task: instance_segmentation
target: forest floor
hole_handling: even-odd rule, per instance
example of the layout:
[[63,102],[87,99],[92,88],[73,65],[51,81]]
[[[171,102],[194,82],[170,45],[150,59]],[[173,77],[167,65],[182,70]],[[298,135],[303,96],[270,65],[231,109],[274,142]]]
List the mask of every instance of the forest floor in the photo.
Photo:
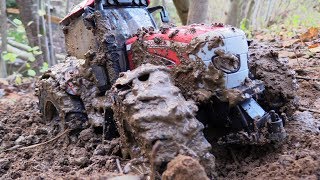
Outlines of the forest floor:
[[[49,140],[46,128],[38,108],[38,100],[34,93],[34,79],[25,79],[23,84],[18,86],[13,85],[7,80],[0,80],[0,179],[15,179],[19,178],[26,179],[106,179],[119,175],[119,162],[123,169],[129,161],[118,156],[121,154],[118,139],[101,143],[101,134],[90,129],[83,130],[75,141],[70,137],[63,136],[51,142],[42,145],[30,146]],[[303,40],[308,42],[303,43],[297,38],[283,38],[279,36],[269,36],[266,32],[255,33],[254,46],[250,48],[264,48],[278,52],[280,57],[285,59],[292,70],[295,70],[299,87],[297,95],[300,103],[300,108],[290,117],[286,124],[287,140],[281,145],[231,147],[213,146],[216,159],[216,168],[219,179],[320,179],[320,80],[320,52],[319,39],[312,37]],[[17,149],[32,146],[26,149]]]

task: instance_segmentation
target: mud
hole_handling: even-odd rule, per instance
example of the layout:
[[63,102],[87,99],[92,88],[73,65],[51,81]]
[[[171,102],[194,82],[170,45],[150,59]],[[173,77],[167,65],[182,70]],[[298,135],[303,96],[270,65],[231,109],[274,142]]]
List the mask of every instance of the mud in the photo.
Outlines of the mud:
[[[211,146],[206,140],[202,132],[204,126],[195,118],[195,114],[197,107],[193,101],[186,101],[177,87],[173,85],[167,68],[159,66],[155,66],[148,64],[141,66],[134,71],[122,73],[114,86],[113,90],[114,98],[113,109],[121,140],[121,147],[129,153],[132,158],[136,158],[142,155],[148,159],[152,159],[152,163],[157,171],[164,172],[162,168],[176,156],[179,154],[184,154],[199,159],[201,164],[206,167],[206,170],[209,176],[213,177],[214,173],[214,156],[208,152]],[[153,149],[157,144],[158,148]]]
[[163,173],[162,178],[164,180],[183,180],[187,179],[194,180],[209,180],[209,179],[206,174],[204,169],[199,163],[199,162],[192,158],[187,156],[179,155],[171,161],[168,165],[167,170]]
[[[46,125],[43,121],[37,105],[38,99],[29,93],[32,85],[28,85],[21,92],[18,87],[12,88],[0,82],[0,86],[6,93],[0,99],[0,179],[34,179],[38,178],[51,179],[71,179],[110,178],[119,175],[115,159],[119,159],[124,172],[131,172],[141,178],[141,172],[147,172],[151,169],[146,169],[139,159],[128,160],[124,158],[120,150],[121,140],[117,139],[110,141],[102,141],[102,134],[90,128],[84,130],[78,135],[70,136],[70,138],[63,137],[49,144],[26,150],[13,150],[4,152],[3,150],[14,147],[18,144],[22,147],[46,141],[50,139],[47,134],[48,130]],[[219,179],[320,179],[320,166],[319,128],[320,116],[315,113],[297,111],[293,116],[288,115],[288,120],[285,127],[289,137],[282,145],[264,146],[223,146],[216,144],[212,144],[212,151],[216,158],[216,172]],[[320,94],[311,81],[299,80],[297,96],[303,106],[317,109],[318,105]],[[309,67],[318,61],[308,60],[304,66]],[[155,148],[152,154],[157,154],[161,149]],[[169,165],[176,169],[181,169],[185,166],[175,168],[174,162]],[[316,76],[318,72],[307,73]],[[150,162],[145,162],[148,168]],[[291,64],[290,69],[294,68]],[[149,109],[148,113],[153,112]]]
[[[96,25],[95,29],[93,29],[94,36],[96,37],[97,43],[99,48],[98,49],[96,53],[96,55],[92,62],[90,62],[90,65],[99,65],[105,67],[108,74],[109,81],[113,83],[117,79],[118,75],[116,71],[115,73],[114,67],[116,66],[113,61],[111,56],[108,56],[106,52],[110,51],[110,49],[108,49],[108,45],[106,44],[109,40],[110,42],[108,43],[116,43],[116,36],[114,32],[113,32],[115,28],[107,19],[103,18],[101,13],[97,11],[94,14],[94,21]],[[112,44],[112,46],[116,46],[116,44]],[[109,38],[115,38],[113,39],[107,39]]]
[[225,52],[224,50],[218,49],[214,51],[217,56],[218,57],[215,57],[213,62],[214,62],[215,67],[221,67],[219,68],[226,72],[229,73],[237,72],[239,70],[240,66],[240,61],[238,57],[230,53]]
[[286,113],[290,116],[294,113],[296,109],[299,105],[299,100],[296,93],[298,89],[297,81],[295,77],[296,75],[295,71],[291,69],[288,65],[288,60],[283,58],[279,58],[279,55],[276,49],[272,50],[266,45],[257,44],[253,44],[251,48],[249,62],[249,67],[250,71],[254,77],[258,79],[263,81],[265,85],[265,91],[262,98],[260,98],[264,100],[261,103],[268,109],[275,109],[282,113],[282,112]]
[[79,177],[85,178],[90,176],[95,177],[112,177],[116,176],[118,171],[115,160],[120,159],[122,164],[126,162],[121,160],[119,147],[117,139],[102,142],[101,134],[94,133],[94,129],[88,128],[77,134],[71,134],[60,138],[48,144],[24,150],[18,150],[19,148],[44,142],[50,139],[47,127],[41,116],[38,109],[37,100],[31,93],[17,98],[12,106],[7,106],[5,102],[1,102],[0,111],[0,170],[0,179],[15,179],[19,178],[28,179],[44,179],[55,179],[59,178],[76,179]]

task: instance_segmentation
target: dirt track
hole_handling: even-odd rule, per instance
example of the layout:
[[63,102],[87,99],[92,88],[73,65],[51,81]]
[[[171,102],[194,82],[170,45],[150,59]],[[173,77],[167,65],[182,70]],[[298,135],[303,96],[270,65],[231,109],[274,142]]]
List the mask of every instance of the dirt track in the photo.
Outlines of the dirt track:
[[[0,99],[0,179],[14,179],[18,178],[27,179],[37,179],[41,178],[52,179],[63,178],[67,179],[79,177],[109,178],[120,173],[116,161],[120,160],[121,167],[126,170],[129,161],[121,158],[121,153],[118,139],[102,142],[100,130],[85,129],[78,136],[62,137],[48,144],[24,150],[14,150],[14,149],[44,142],[49,140],[45,126],[38,111],[37,98],[33,96],[32,87],[27,87],[20,89],[13,89],[0,83],[0,89],[6,89],[7,95]],[[298,111],[288,118],[289,120],[286,125],[286,130],[288,134],[288,139],[283,145],[261,146],[224,147],[213,144],[213,153],[216,157],[216,168],[219,179],[320,179],[320,137],[319,133],[320,121],[320,114]],[[319,110],[320,98],[319,81],[305,80],[299,79],[298,97],[301,107]],[[314,67],[319,67],[319,58],[317,53],[315,57],[306,56],[298,59],[288,59],[288,63],[292,69],[297,70],[299,76],[319,78],[319,72]],[[275,50],[280,53],[280,57],[285,56],[283,52],[290,52],[290,49],[280,47]],[[136,166],[136,172],[143,172],[144,166]],[[277,47],[277,42],[271,44]]]

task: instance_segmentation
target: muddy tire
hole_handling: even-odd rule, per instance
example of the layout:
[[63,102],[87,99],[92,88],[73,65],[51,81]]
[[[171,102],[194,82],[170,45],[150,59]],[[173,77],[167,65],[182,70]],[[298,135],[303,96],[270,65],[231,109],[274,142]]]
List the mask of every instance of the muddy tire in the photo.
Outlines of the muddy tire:
[[279,113],[285,113],[290,116],[294,113],[298,105],[298,102],[296,94],[297,88],[298,87],[297,82],[295,78],[295,72],[291,69],[290,69],[285,60],[278,57],[278,53],[271,50],[264,50],[260,48],[252,48],[251,51],[249,63],[250,72],[254,79],[258,79],[263,81],[265,85],[265,90],[259,102],[266,110],[275,110]]
[[213,177],[214,171],[214,157],[210,152],[211,146],[205,138],[202,131],[205,126],[195,118],[197,107],[193,101],[186,101],[177,87],[172,84],[168,70],[164,66],[143,65],[132,71],[121,74],[119,78],[113,87],[112,91],[114,99],[113,107],[114,115],[117,127],[120,134],[122,149],[126,152],[133,158],[142,156],[149,160],[151,167],[155,167],[158,172],[162,173],[169,162],[179,154],[191,156],[199,160],[205,168],[208,175]]
[[86,114],[84,112],[84,107],[79,97],[69,95],[65,91],[59,90],[59,83],[50,76],[49,78],[40,80],[38,85],[39,93],[38,98],[39,96],[39,104],[40,112],[42,113],[44,122],[47,124],[49,135],[54,137],[61,132],[68,128],[72,130],[78,129],[82,127],[82,123],[87,120]]

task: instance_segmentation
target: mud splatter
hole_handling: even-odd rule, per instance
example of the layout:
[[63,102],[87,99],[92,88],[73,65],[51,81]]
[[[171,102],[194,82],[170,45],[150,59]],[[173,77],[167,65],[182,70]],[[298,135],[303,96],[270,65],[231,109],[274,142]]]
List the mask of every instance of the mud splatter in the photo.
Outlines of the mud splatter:
[[220,46],[223,46],[224,44],[222,37],[218,36],[219,37],[215,37],[208,41],[208,50],[211,50]]

